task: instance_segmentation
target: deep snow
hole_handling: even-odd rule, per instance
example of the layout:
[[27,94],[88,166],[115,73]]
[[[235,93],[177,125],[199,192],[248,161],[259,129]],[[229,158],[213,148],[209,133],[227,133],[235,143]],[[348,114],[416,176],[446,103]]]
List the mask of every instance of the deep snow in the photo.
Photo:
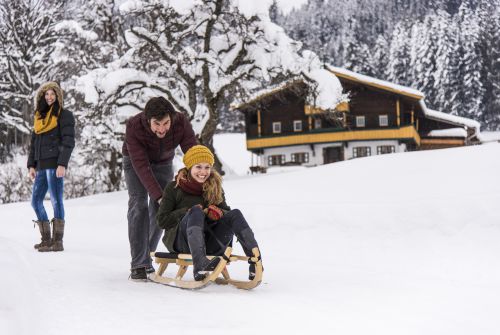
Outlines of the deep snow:
[[[0,254],[0,334],[234,334],[274,333],[293,334],[497,334],[500,326],[497,316],[500,309],[500,212],[500,144],[441,150],[387,155],[353,160],[319,167],[265,175],[246,175],[240,160],[247,156],[242,135],[223,135],[214,140],[221,158],[241,176],[228,175],[225,184],[229,205],[242,210],[253,227],[262,249],[265,269],[263,284],[251,292],[215,285],[200,291],[186,291],[150,283],[129,282],[129,256],[126,216],[127,192],[111,193],[66,201],[67,227],[64,252],[43,254],[35,251],[32,246],[38,237],[31,221],[34,215],[29,203],[1,205]],[[245,267],[234,263],[229,269],[243,277]]]

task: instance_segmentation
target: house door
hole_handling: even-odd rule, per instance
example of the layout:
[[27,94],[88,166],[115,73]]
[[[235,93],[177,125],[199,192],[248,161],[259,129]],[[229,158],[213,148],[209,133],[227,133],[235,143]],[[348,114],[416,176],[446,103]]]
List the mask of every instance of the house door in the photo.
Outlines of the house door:
[[327,164],[343,160],[343,148],[342,146],[338,146],[336,147],[327,147],[323,149],[323,154],[324,164]]

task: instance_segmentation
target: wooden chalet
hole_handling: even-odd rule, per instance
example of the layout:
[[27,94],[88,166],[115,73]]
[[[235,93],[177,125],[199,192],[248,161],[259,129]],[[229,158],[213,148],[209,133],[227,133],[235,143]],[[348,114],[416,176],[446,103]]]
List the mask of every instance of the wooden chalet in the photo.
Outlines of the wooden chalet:
[[309,85],[303,80],[294,80],[270,90],[260,92],[253,98],[233,108],[244,113],[246,134],[247,149],[257,155],[257,162],[251,162],[255,171],[278,165],[300,165],[313,166],[361,157],[383,154],[468,145],[476,141],[479,130],[479,122],[427,109],[424,102],[424,95],[419,91],[336,67],[326,66],[328,70],[339,79],[345,93],[349,93],[349,102],[339,104],[334,111],[323,111],[307,104],[305,98]]

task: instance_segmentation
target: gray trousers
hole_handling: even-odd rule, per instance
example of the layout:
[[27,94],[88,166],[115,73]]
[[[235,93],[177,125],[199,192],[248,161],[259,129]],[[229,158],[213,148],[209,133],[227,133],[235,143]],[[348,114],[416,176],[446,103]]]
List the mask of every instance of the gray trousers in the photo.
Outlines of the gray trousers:
[[[136,173],[128,156],[123,156],[123,166],[128,193],[129,197],[127,218],[128,222],[128,233],[130,246],[131,260],[131,269],[151,266],[152,262],[150,252],[155,251],[162,234],[162,230],[156,225],[156,214],[159,207],[158,203],[152,199],[148,199],[148,193]],[[167,183],[173,179],[173,172],[171,162],[166,164],[151,164],[151,169],[160,186],[164,189]]]

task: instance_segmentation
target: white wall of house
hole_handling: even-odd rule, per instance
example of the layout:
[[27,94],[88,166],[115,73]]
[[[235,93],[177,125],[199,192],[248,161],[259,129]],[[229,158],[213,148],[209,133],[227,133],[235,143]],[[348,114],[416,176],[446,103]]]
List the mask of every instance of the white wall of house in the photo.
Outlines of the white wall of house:
[[388,147],[393,147],[394,153],[403,152],[407,151],[406,144],[402,143],[400,145],[398,140],[383,140],[381,141],[360,141],[348,142],[347,147],[345,147],[344,155],[346,160],[354,158],[357,158],[355,154],[357,148],[364,148],[368,147],[370,152],[369,156],[374,156],[381,153],[379,147],[384,147],[385,150]]
[[[305,166],[314,166],[324,164],[323,149],[329,147],[343,147],[344,156],[344,160],[355,158],[355,151],[357,150],[358,154],[369,152],[370,157],[381,153],[379,147],[389,148],[395,153],[406,151],[406,143],[399,144],[397,140],[385,140],[383,141],[362,141],[348,142],[346,146],[342,143],[337,142],[333,143],[326,143],[310,145],[303,145],[280,147],[270,148],[264,149],[263,154],[261,157],[261,164],[266,167],[270,167],[270,157],[275,156],[281,156],[281,161],[285,163],[293,161],[293,155],[302,154],[307,154],[307,162],[301,164]],[[362,148],[364,149],[355,149],[357,148]],[[368,150],[364,148],[369,148]]]
[[291,146],[270,148],[264,149],[263,157],[262,158],[262,162],[265,167],[270,167],[269,161],[269,157],[273,156],[284,155],[284,162],[292,162],[292,154],[307,153],[308,158],[308,162],[301,165],[308,166],[312,166],[317,165],[315,162],[316,158],[314,155],[310,145],[299,145],[297,146]]

